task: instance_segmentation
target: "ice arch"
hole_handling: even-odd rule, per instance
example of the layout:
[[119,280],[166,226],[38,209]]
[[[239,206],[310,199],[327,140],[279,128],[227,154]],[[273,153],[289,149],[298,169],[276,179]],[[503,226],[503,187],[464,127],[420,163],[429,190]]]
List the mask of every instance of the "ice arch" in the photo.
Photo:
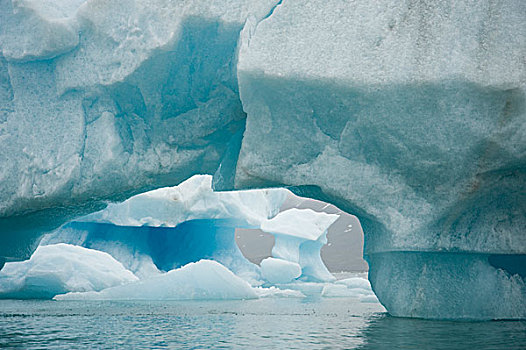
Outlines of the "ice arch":
[[[305,281],[333,281],[334,277],[329,272],[321,259],[320,251],[325,242],[328,228],[338,219],[339,215],[313,211],[309,209],[291,209],[278,213],[283,203],[292,194],[284,189],[277,189],[225,192],[214,192],[211,187],[212,176],[197,175],[175,187],[159,189],[135,196],[121,203],[111,204],[104,210],[75,220],[45,238],[41,244],[69,243],[109,253],[140,278],[162,271],[168,271],[202,259],[211,259],[219,262],[238,275],[252,281],[261,279],[259,267],[249,262],[242,254],[235,241],[235,228],[257,228],[276,236],[272,255],[274,259],[297,266],[298,274],[286,282],[299,278]],[[262,263],[266,272],[280,274],[280,266],[268,266]]]

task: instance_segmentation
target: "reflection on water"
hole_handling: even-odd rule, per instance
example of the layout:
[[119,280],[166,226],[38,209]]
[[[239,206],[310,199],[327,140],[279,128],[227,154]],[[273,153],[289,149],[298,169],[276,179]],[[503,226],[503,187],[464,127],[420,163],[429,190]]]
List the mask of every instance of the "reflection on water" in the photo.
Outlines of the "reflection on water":
[[102,349],[119,348],[175,348],[179,349],[202,348],[336,349],[340,348],[381,349],[526,349],[526,322],[491,322],[469,323],[443,322],[395,318],[387,316],[379,304],[366,304],[347,298],[310,300],[290,299],[266,299],[243,301],[175,302],[95,302],[14,301],[8,300],[0,301],[0,347],[27,349],[45,348],[49,349],[94,348]]

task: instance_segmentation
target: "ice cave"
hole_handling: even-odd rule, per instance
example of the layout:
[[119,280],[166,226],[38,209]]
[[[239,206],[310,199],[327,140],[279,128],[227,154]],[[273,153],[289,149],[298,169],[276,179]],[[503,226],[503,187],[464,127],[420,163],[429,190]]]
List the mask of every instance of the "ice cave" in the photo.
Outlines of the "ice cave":
[[[179,1],[153,0],[0,0],[0,298],[113,299],[145,298],[246,299],[270,296],[304,297],[315,289],[325,296],[354,295],[363,302],[376,297],[391,315],[427,319],[470,320],[526,319],[526,2],[521,0],[359,1],[323,0],[209,0]],[[365,236],[364,257],[369,265],[368,280],[335,281],[319,256],[327,231],[338,215],[293,208],[279,212],[288,192],[329,203],[359,218]],[[272,254],[258,265],[247,261],[235,243],[235,228],[264,230],[276,239]]]

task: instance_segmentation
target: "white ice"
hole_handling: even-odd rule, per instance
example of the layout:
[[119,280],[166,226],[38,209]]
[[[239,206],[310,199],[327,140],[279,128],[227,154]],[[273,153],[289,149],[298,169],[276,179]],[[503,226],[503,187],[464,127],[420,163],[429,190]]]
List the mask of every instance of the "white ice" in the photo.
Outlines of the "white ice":
[[224,299],[257,299],[257,294],[247,282],[236,276],[229,270],[217,262],[209,260],[202,260],[195,263],[191,263],[180,268],[155,277],[125,285],[109,288],[99,292],[73,293],[56,296],[55,300],[83,300],[87,299],[94,300],[177,300]]
[[90,222],[109,223],[121,226],[175,227],[182,222],[201,219],[235,219],[247,226],[258,227],[264,222],[278,213],[281,206],[286,199],[290,192],[282,188],[274,189],[221,192],[212,191],[212,175],[196,175],[176,186],[162,188],[134,196],[121,203],[109,204],[105,210],[77,219],[78,222]]
[[321,212],[316,212],[310,209],[299,209],[294,208],[281,212],[273,218],[262,223],[261,229],[275,236],[275,244],[272,250],[273,257],[294,263],[299,264],[301,268],[301,275],[305,280],[324,281],[331,281],[335,279],[328,270],[322,260],[320,255],[321,247],[327,243],[327,230],[340,216],[336,214],[329,214]]
[[139,280],[134,274],[124,268],[122,264],[106,253],[78,246],[63,244],[39,246],[30,259],[22,262],[7,263],[0,272],[0,298],[13,298],[18,299],[35,298],[42,299],[51,298],[55,295],[70,292],[100,291],[106,288],[137,281]]

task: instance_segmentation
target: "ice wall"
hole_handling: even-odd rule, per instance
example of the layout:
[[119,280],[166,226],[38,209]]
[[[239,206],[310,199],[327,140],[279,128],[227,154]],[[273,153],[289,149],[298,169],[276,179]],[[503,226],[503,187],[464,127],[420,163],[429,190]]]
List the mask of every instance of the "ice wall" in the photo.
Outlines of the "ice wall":
[[525,255],[520,256],[506,255],[518,269],[520,265],[524,271],[520,274],[505,267],[491,264],[491,255],[485,254],[438,252],[392,252],[369,255],[370,264],[369,277],[374,285],[374,289],[378,297],[391,314],[396,316],[447,319],[481,320],[502,319],[526,319],[526,288],[524,268],[526,262]]
[[[487,256],[493,254],[526,254],[526,193],[523,188],[526,181],[526,26],[526,5],[521,1],[494,2],[490,1],[398,1],[352,2],[315,0],[307,2],[285,1],[264,21],[251,21],[245,27],[241,36],[238,70],[240,93],[247,121],[236,171],[235,188],[266,186],[278,183],[296,187],[295,192],[334,203],[359,217],[365,232],[365,252],[372,272],[370,278],[374,290],[390,312],[399,316],[435,318],[523,318],[525,294],[522,277],[489,263]],[[466,293],[454,303],[447,302],[462,291]],[[410,262],[413,256],[421,256],[420,264]],[[428,258],[434,269],[422,266]],[[493,282],[477,283],[486,278]],[[490,295],[497,301],[489,303]]]
[[12,261],[30,257],[42,233],[52,230],[72,218],[102,209],[106,200],[123,200],[133,194],[154,188],[176,184],[197,173],[214,173],[227,152],[230,140],[236,135],[238,141],[243,129],[245,116],[238,95],[235,54],[239,34],[247,17],[264,18],[275,4],[275,0],[253,1],[209,1],[121,0],[108,2],[104,0],[0,0],[0,255]]

